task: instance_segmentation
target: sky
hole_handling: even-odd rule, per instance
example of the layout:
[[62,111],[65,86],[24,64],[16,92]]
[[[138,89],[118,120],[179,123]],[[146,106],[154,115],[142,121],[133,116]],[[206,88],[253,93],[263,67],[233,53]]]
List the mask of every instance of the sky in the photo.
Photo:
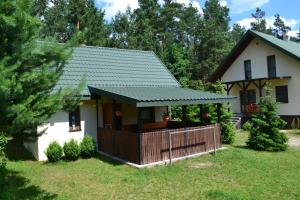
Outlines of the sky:
[[[286,25],[290,26],[292,29],[289,34],[294,36],[299,29],[300,25],[300,14],[299,10],[300,6],[300,0],[220,0],[220,4],[223,6],[226,6],[230,8],[230,14],[231,20],[230,24],[238,23],[248,29],[252,20],[251,13],[254,13],[256,7],[259,7],[266,12],[266,16],[267,26],[273,27],[272,26],[274,19],[274,14],[280,14],[282,17]],[[133,9],[138,7],[138,0],[95,0],[98,7],[99,8],[105,9],[105,18],[108,22],[119,11],[124,12],[129,5]],[[205,3],[205,0],[173,0],[186,5],[191,4],[198,9],[200,13],[201,13]],[[161,3],[164,1],[160,0],[158,1]]]

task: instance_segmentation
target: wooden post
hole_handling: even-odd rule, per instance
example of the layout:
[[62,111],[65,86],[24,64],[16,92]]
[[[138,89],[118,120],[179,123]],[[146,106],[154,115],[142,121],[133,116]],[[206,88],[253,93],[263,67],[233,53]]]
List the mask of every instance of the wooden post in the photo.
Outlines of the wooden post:
[[202,125],[203,119],[203,104],[200,104],[199,107],[200,111],[200,115],[199,118]]
[[216,153],[216,139],[215,126],[213,128],[213,135],[214,149],[214,156]]
[[169,163],[171,166],[172,162],[172,135],[170,131],[169,133]]
[[217,106],[217,120],[219,124],[221,121],[221,108],[222,104],[218,103]]
[[186,114],[187,110],[187,109],[186,105],[182,105],[182,119],[183,127],[185,128],[187,125],[187,112]]
[[143,160],[142,155],[142,142],[141,144],[142,138],[142,120],[141,116],[142,108],[138,107],[137,110],[138,108],[137,124],[137,136],[138,146],[138,150],[139,164],[143,164],[142,161]]
[[262,90],[263,88],[261,80],[259,80],[259,96],[261,99],[262,95]]
[[96,118],[97,122],[96,123],[97,127],[97,131],[98,133],[99,121],[99,115],[98,117],[99,113],[99,105],[98,98],[96,98]]

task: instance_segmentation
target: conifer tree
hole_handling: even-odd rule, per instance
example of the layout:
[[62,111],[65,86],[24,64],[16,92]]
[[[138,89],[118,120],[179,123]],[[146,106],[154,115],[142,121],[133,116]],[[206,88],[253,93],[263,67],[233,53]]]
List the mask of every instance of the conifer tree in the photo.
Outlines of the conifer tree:
[[286,150],[287,146],[287,137],[279,130],[285,126],[286,122],[279,117],[277,113],[277,105],[276,101],[272,96],[272,91],[269,83],[265,88],[266,92],[266,96],[261,98],[259,105],[259,109],[258,113],[253,116],[250,121],[251,126],[250,126],[250,134],[249,139],[246,144],[251,148],[256,150],[275,151],[282,151]]
[[257,31],[265,33],[270,34],[272,33],[271,29],[268,29],[267,26],[265,16],[265,11],[262,10],[258,7],[257,6],[255,13],[250,14],[252,15],[252,17],[256,20],[253,22],[251,22],[251,30]]
[[73,105],[77,105],[79,99],[72,96],[78,94],[78,88],[70,89],[63,89],[53,90],[62,73],[67,59],[71,52],[67,45],[59,44],[52,40],[41,42],[37,40],[39,28],[41,23],[38,19],[31,16],[33,3],[28,1],[16,1],[4,0],[0,2],[0,24],[1,28],[0,37],[0,112],[0,132],[21,140],[35,139],[38,135],[37,130],[37,126],[45,122],[51,115],[64,108],[67,102]]

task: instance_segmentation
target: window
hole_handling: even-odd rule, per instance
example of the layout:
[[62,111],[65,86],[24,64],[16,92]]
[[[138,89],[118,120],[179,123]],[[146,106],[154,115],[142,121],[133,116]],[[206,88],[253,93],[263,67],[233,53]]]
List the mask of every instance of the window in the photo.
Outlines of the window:
[[245,60],[244,63],[245,79],[248,80],[252,78],[251,65],[251,60]]
[[273,78],[276,77],[276,62],[275,55],[270,55],[272,56],[268,56],[267,59],[268,72],[268,76],[269,78]]
[[155,122],[155,113],[154,108],[148,107],[150,108],[142,108],[141,113],[141,118],[143,123],[150,123]]
[[246,99],[245,98],[243,93],[241,90],[241,104],[244,105],[245,105],[244,101],[245,99],[246,101],[246,105],[252,103],[256,103],[256,90],[254,89],[252,90],[247,90],[247,94]]
[[69,130],[72,131],[79,131],[81,130],[80,119],[80,110],[78,106],[74,111],[70,111],[69,114]]
[[275,87],[276,93],[276,101],[279,102],[284,103],[288,103],[288,86],[277,86]]

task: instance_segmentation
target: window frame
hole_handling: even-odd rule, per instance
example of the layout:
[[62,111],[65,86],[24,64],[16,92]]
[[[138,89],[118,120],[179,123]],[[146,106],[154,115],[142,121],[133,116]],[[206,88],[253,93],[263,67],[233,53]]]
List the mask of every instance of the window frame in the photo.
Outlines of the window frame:
[[[80,112],[80,108],[79,106],[77,107],[72,111],[69,111],[69,132],[72,132],[81,131],[81,127]],[[75,128],[73,128],[73,123],[72,119],[74,115],[75,117]]]
[[[288,85],[282,85],[278,86],[275,86],[275,92],[276,102],[281,103],[289,103],[288,87]],[[287,94],[282,94],[283,91]],[[281,94],[278,93],[281,92]],[[281,90],[279,90],[280,88]],[[283,88],[284,90],[282,90]]]
[[251,80],[252,78],[252,70],[251,61],[249,58],[248,60],[244,60],[244,68],[245,80]]
[[[274,55],[270,55],[268,56],[267,57],[267,64],[268,74],[268,78],[273,78],[277,77],[277,71],[276,60],[276,56]],[[274,61],[273,64],[272,66],[272,62],[270,61]]]
[[[141,108],[141,119],[142,123],[154,123],[155,121],[155,109],[152,107],[145,107]],[[149,112],[150,112],[149,115],[150,113],[150,117],[148,119],[144,119],[143,116],[143,112],[146,112],[144,111]]]

